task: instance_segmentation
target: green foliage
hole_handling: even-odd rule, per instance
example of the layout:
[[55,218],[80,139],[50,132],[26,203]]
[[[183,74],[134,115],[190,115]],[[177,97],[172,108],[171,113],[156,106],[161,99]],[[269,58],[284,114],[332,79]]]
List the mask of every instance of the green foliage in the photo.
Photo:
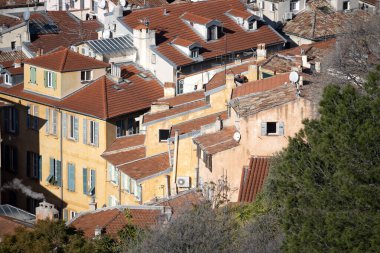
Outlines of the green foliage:
[[370,74],[364,91],[359,91],[351,86],[338,87],[329,85],[325,90],[320,106],[321,117],[317,120],[306,120],[304,130],[300,131],[295,137],[290,139],[288,148],[274,160],[264,194],[267,199],[279,216],[285,235],[284,252],[380,252],[380,174],[380,73],[378,71]]

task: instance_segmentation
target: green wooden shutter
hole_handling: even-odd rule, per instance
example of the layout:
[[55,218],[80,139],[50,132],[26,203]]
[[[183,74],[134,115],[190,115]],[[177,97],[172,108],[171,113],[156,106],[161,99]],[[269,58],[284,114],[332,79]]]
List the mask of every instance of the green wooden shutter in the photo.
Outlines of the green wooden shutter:
[[95,138],[95,146],[99,146],[99,123],[97,122],[95,122],[95,128],[94,132]]
[[46,180],[49,184],[54,176],[54,168],[55,160],[52,158],[50,158],[50,170],[49,175]]
[[267,123],[266,122],[262,122],[261,125],[261,135],[263,136],[267,135]]
[[30,162],[31,164],[31,158],[30,160],[31,156],[31,152],[29,151],[26,152],[27,157],[26,162],[26,173],[29,178],[31,175],[30,171],[31,169]]
[[48,71],[45,70],[44,73],[44,86],[47,87],[48,87],[47,83],[48,85]]
[[83,143],[86,144],[87,144],[87,120],[85,119],[83,119]]
[[49,127],[50,129],[50,112],[49,108],[46,108],[46,117],[45,130],[46,134],[49,134],[50,130]]
[[283,136],[284,134],[284,122],[279,122],[279,135]]
[[36,68],[34,67],[30,67],[30,83],[31,83],[35,84],[36,82]]
[[75,189],[75,165],[70,163],[68,165],[68,189],[69,191],[73,191],[74,193]]
[[78,118],[76,117],[74,117],[74,138],[77,142],[79,139],[79,132],[78,134],[79,130],[78,132],[79,125]]
[[67,114],[66,114],[62,112],[62,127],[63,137],[66,138],[67,136]]
[[95,170],[91,170],[91,184],[90,188],[91,186],[90,193],[91,195],[95,195],[96,178],[96,172]]
[[52,72],[52,85],[55,90],[57,87],[57,74],[54,72]]
[[58,161],[56,161],[57,171],[56,169],[57,173],[56,177],[57,183],[55,183],[59,186],[63,186],[61,185],[62,179],[62,174],[61,161],[56,160]]
[[39,165],[39,169],[38,178],[40,182],[42,179],[42,157],[40,154],[39,159],[39,163],[38,167]]
[[83,194],[86,194],[86,196],[88,192],[87,181],[87,168],[83,168]]

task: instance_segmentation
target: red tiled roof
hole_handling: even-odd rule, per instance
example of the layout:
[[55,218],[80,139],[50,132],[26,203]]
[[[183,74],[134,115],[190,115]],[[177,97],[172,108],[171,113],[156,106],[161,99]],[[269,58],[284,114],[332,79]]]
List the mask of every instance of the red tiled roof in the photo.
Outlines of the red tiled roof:
[[222,120],[228,119],[227,118],[227,112],[225,111],[223,112],[217,113],[203,117],[188,121],[174,125],[171,128],[171,136],[172,138],[175,134],[176,129],[177,130],[179,131],[179,135],[185,134],[196,130],[200,130],[202,126],[210,124],[215,122],[218,116],[220,116]]
[[202,90],[203,91],[198,91],[187,93],[181,94],[171,98],[161,98],[157,101],[159,102],[163,102],[167,103],[172,107],[187,103],[202,99],[204,98],[204,91]]
[[7,72],[8,70],[10,74],[15,75],[20,75],[24,73],[24,68],[22,67],[14,68],[16,67],[10,67],[12,68],[7,68]]
[[119,170],[136,180],[142,179],[149,176],[153,175],[166,170],[170,167],[168,153],[166,152],[167,153],[163,153],[138,160],[119,166]]
[[[186,40],[199,42],[201,47],[200,54],[204,59],[209,59],[224,54],[226,42],[225,36],[227,36],[228,45],[227,52],[250,50],[257,47],[257,44],[264,43],[268,46],[283,44],[285,41],[282,37],[267,25],[260,26],[255,32],[247,31],[238,25],[238,24],[225,14],[229,9],[245,10],[244,4],[237,0],[221,0],[217,1],[208,1],[178,4],[164,6],[168,11],[169,15],[164,15],[163,8],[148,8],[134,11],[122,18],[128,26],[132,28],[139,24],[142,19],[149,17],[150,25],[150,29],[156,30],[156,50],[172,62],[178,66],[187,65],[197,61],[183,54],[172,45],[170,43],[173,39],[178,37]],[[226,35],[221,34],[219,40],[206,42],[194,30],[180,18],[185,13],[186,18],[192,13],[204,18],[203,22],[210,20],[219,20],[223,25]]]
[[98,35],[97,30],[101,28],[103,25],[96,20],[82,21],[73,17],[73,15],[69,15],[67,11],[48,11],[47,14],[39,13],[32,13],[30,18],[31,22],[35,19],[38,20],[45,19],[44,15],[46,15],[57,25],[59,29],[59,33],[41,34],[32,35],[31,42],[28,46],[32,51],[36,52],[40,49],[43,49],[44,53],[47,53],[51,51],[60,46],[68,47],[82,41],[98,39]]
[[132,65],[122,66],[122,71],[126,70],[128,78],[131,82],[130,84],[124,84],[120,85],[121,89],[118,90],[114,88],[115,82],[104,76],[66,97],[61,100],[57,100],[24,91],[23,84],[17,85],[10,88],[0,87],[0,93],[6,94],[24,99],[54,106],[68,110],[90,115],[100,118],[106,119],[138,111],[149,108],[152,102],[163,96],[163,89],[155,79],[143,79],[136,74],[140,72]]
[[212,155],[232,148],[236,147],[240,144],[234,140],[233,136],[236,131],[235,127],[227,127],[217,132],[203,135],[194,139],[193,141],[204,151],[208,154]]
[[19,221],[19,220],[9,217],[1,215],[0,216],[0,239],[4,237],[6,235],[15,233],[16,229],[23,227],[29,227],[27,226]]
[[0,26],[2,26],[6,28],[6,29],[24,23],[23,19],[17,17],[13,17],[7,16],[0,14]]
[[212,20],[212,19],[204,17],[201,16],[193,13],[187,12],[184,13],[184,14],[180,16],[183,19],[187,20],[187,21],[196,23],[200,24],[205,25],[211,22]]
[[125,151],[122,151],[114,153],[102,154],[102,157],[110,163],[115,166],[117,166],[126,163],[136,160],[141,159],[145,157],[145,149],[146,148],[142,147],[141,148],[137,148]]
[[250,164],[248,168],[243,168],[241,182],[239,191],[238,202],[253,202],[258,194],[261,190],[263,186],[264,181],[268,174],[270,166],[270,157],[252,157],[250,160]]
[[231,14],[231,15],[236,17],[240,17],[244,19],[248,19],[249,17],[253,16],[253,14],[247,11],[245,11],[234,9],[232,9],[227,12],[227,13]]
[[139,134],[135,134],[137,135],[133,135],[116,138],[116,140],[103,152],[106,153],[107,153],[119,150],[126,150],[138,146],[136,147],[144,145],[145,137],[145,135]]
[[273,89],[278,87],[282,85],[287,82],[289,83],[289,73],[285,73],[283,74],[279,74],[272,77],[267,78],[255,81],[245,83],[240,86],[236,87],[233,91],[232,98],[235,98],[247,95],[253,93],[260,92]]
[[91,212],[81,214],[73,220],[69,225],[73,227],[84,232],[85,237],[90,238],[95,237],[95,228],[101,228],[102,232],[112,237],[116,237],[118,232],[127,224],[131,224],[141,228],[147,228],[155,226],[159,221],[160,216],[162,215],[162,211],[160,209],[156,209],[146,208],[136,207],[138,208],[115,208],[101,209]]
[[[127,3],[133,6],[142,7],[154,7],[167,5],[170,3],[165,0],[147,0],[149,1],[143,0],[128,0],[128,2]],[[119,2],[119,0],[111,0],[116,6]]]
[[66,48],[52,53],[30,59],[23,61],[26,63],[37,66],[45,68],[51,70],[61,72],[67,72],[83,70],[92,69],[105,68],[110,65],[106,63],[87,56],[82,55],[78,53],[74,52]]
[[200,108],[208,105],[205,100],[197,100],[197,101],[177,106],[165,111],[155,113],[151,114],[145,114],[144,117],[144,122],[142,123],[147,123],[156,120],[175,115],[180,113],[184,113],[190,111],[194,109]]
[[174,44],[185,47],[189,47],[195,43],[195,42],[188,40],[180,38],[176,38],[171,42]]

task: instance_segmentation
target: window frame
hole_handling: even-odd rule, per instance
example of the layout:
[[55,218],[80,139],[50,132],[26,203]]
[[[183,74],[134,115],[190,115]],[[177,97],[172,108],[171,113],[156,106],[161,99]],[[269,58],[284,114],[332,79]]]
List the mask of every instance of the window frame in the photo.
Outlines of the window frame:
[[96,125],[95,121],[90,120],[89,123],[90,121],[90,127],[89,136],[90,134],[89,142],[91,145],[95,145],[96,140],[95,133],[95,125]]
[[81,71],[81,82],[88,82],[92,80],[92,71],[90,70],[83,70],[85,71]]
[[47,80],[46,84],[47,88],[53,88],[53,72],[49,71],[47,71]]
[[[158,131],[159,137],[159,142],[161,143],[168,142],[168,140],[170,137],[170,129],[159,129],[159,133]],[[161,138],[163,131],[166,131],[164,132],[168,134],[164,134],[168,136],[168,138],[166,139]]]
[[152,53],[151,62],[151,64],[156,64],[156,54],[154,53]]
[[68,138],[74,140],[75,138],[75,116],[73,115],[68,114],[69,118],[69,125],[68,130],[69,130],[67,134],[68,134]]
[[4,76],[4,83],[7,85],[12,85],[11,81],[10,83],[11,76],[7,73],[5,73]]
[[16,50],[16,41],[11,41],[11,50]]
[[192,50],[191,51],[191,58],[195,59],[199,57],[199,50],[200,49],[196,48]]

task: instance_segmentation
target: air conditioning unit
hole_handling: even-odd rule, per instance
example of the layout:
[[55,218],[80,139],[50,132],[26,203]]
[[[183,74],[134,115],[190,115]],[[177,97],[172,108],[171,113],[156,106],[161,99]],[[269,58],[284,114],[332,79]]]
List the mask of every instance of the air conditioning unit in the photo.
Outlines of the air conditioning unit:
[[190,177],[188,176],[186,177],[178,177],[177,180],[177,187],[188,188],[190,187]]
[[286,12],[284,15],[284,19],[287,20],[291,20],[293,17],[293,13],[291,12]]

